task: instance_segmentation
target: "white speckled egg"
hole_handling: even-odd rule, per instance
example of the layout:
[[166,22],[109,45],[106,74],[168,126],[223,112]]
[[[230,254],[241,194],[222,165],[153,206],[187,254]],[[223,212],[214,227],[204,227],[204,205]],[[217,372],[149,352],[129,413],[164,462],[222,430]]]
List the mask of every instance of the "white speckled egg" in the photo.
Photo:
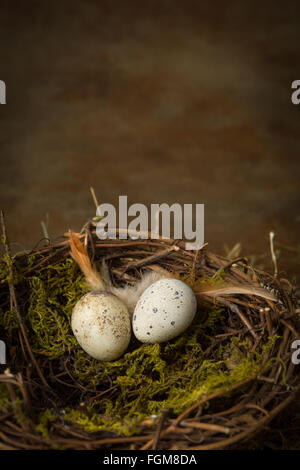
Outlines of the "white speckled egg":
[[129,312],[125,304],[117,297],[111,293],[100,291],[93,291],[83,296],[76,304],[72,312],[71,325],[74,334],[81,347],[91,356],[96,359],[103,361],[109,361],[117,359],[127,348],[129,344],[131,335],[131,324]]
[[186,330],[193,320],[197,309],[197,303],[195,295],[190,287],[180,280],[166,278],[158,281],[153,284],[144,291],[136,305],[133,316],[132,325],[134,334],[139,341],[146,343],[159,343],[167,341],[177,336]]

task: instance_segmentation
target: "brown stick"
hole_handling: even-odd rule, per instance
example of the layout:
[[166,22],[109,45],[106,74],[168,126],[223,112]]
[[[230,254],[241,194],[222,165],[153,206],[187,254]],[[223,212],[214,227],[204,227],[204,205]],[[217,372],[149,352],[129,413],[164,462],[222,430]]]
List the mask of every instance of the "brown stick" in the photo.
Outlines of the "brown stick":
[[[162,432],[160,436],[162,437],[175,430],[175,429],[183,419],[183,418],[189,414],[194,410],[198,408],[205,403],[224,394],[224,390],[215,393],[204,397],[189,408],[187,409],[178,416],[169,427]],[[227,391],[232,391],[248,383],[254,379],[250,378],[236,384]],[[151,439],[139,450],[146,450],[153,445],[153,439]]]
[[155,434],[153,441],[152,450],[156,450],[158,445],[159,440],[163,425],[165,421],[168,414],[168,410],[163,410],[162,414],[159,420],[159,421]]
[[219,425],[209,423],[201,422],[189,422],[185,421],[181,423],[181,426],[187,427],[200,429],[202,430],[206,430],[219,433],[228,434],[230,433],[230,428]]
[[254,338],[256,340],[258,339],[257,335],[254,331],[253,328],[245,316],[236,305],[222,298],[217,298],[217,300],[225,305],[226,305],[235,313],[236,313],[247,328],[248,330]]
[[256,425],[251,427],[251,429],[246,430],[232,437],[223,440],[216,443],[213,443],[201,446],[189,447],[189,450],[206,450],[223,449],[237,442],[254,435],[256,433],[272,419],[290,403],[294,400],[294,394],[288,397],[288,398],[275,408],[266,416],[265,416],[259,421],[258,421]]
[[167,256],[173,251],[177,251],[180,249],[175,245],[173,245],[161,251],[141,260],[131,263],[125,267],[123,272],[125,272],[130,269],[135,268],[135,269],[146,265],[150,263],[151,264],[154,262]]
[[239,262],[244,262],[247,266],[248,261],[247,258],[243,257],[240,257],[230,261],[216,271],[214,275],[212,277],[214,278],[218,276],[220,272],[228,270],[233,264],[237,264]]
[[3,242],[9,261],[8,267],[9,269],[9,290],[10,294],[11,302],[14,308],[21,331],[29,354],[32,361],[36,369],[39,376],[45,387],[50,388],[46,380],[43,375],[39,366],[32,351],[27,335],[22,319],[18,304],[14,287],[13,282],[13,267],[12,260],[10,252],[9,243],[7,238],[4,214],[2,210],[0,212],[1,223],[3,236]]

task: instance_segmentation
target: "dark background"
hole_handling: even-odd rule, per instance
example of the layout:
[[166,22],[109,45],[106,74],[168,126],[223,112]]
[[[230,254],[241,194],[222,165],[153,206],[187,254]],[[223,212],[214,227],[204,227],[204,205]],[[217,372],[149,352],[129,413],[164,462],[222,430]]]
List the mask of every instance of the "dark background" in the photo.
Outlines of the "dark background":
[[[117,203],[119,194],[127,194],[130,203],[205,203],[205,238],[213,250],[223,254],[237,242],[242,242],[242,255],[254,255],[253,260],[271,269],[268,239],[270,229],[275,230],[280,271],[285,271],[293,279],[299,279],[300,228],[299,188],[300,166],[300,107],[291,103],[291,82],[300,78],[300,2],[275,2],[127,1],[64,1],[47,3],[29,0],[25,2],[0,1],[0,78],[7,84],[7,104],[0,107],[0,206],[5,210],[8,230],[14,251],[32,247],[42,237],[41,222],[49,215],[48,233],[54,239],[70,228],[78,231],[95,210],[88,187],[94,186],[100,202]],[[288,448],[295,442],[288,437]],[[275,439],[282,440],[279,429]]]

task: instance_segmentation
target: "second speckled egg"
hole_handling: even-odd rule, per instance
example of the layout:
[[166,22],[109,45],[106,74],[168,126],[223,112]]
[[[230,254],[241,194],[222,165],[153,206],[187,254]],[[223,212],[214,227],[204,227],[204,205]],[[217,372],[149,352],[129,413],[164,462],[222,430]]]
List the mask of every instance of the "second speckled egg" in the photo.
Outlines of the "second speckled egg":
[[165,278],[156,282],[146,289],[140,298],[135,308],[132,321],[132,325],[134,334],[138,340],[144,343],[159,343],[167,341],[177,336],[186,330],[193,320],[197,309],[197,303],[195,295],[190,287],[181,280]]

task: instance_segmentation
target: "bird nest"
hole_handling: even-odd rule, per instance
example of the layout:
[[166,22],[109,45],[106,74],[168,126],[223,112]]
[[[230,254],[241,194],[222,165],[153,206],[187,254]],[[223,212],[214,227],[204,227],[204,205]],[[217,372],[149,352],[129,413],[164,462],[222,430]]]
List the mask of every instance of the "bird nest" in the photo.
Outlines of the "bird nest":
[[71,330],[70,321],[73,306],[87,290],[83,276],[71,257],[68,239],[11,257],[3,223],[5,253],[0,263],[0,337],[6,344],[6,365],[0,365],[0,448],[17,449],[220,449],[236,447],[262,429],[294,399],[299,381],[299,372],[291,360],[291,343],[297,336],[297,299],[289,282],[253,268],[242,258],[229,260],[211,253],[206,246],[196,252],[186,251],[184,243],[169,239],[143,240],[99,240],[91,223],[80,236],[96,266],[105,260],[114,286],[133,284],[147,271],[168,271],[194,288],[206,285],[236,285],[255,288],[261,286],[277,295],[277,302],[251,294],[222,295],[215,297],[199,294],[197,314],[191,326],[180,336],[163,344],[141,344],[133,336],[128,349],[117,361],[101,362],[90,357],[80,348]]

